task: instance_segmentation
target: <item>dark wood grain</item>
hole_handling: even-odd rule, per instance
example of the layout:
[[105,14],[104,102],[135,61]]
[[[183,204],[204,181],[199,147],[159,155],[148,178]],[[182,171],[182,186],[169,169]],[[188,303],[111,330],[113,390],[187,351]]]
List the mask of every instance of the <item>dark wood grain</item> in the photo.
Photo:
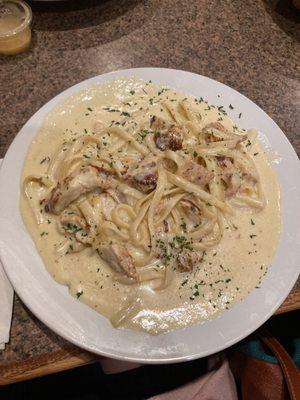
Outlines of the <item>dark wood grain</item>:
[[283,303],[278,309],[275,313],[276,314],[281,314],[287,312],[298,310],[300,309],[300,290],[296,290],[296,291],[291,292]]
[[100,357],[92,353],[87,352],[76,347],[53,352],[34,357],[29,358],[21,362],[13,363],[6,366],[0,366],[0,386],[35,378],[54,373],[66,370],[98,361]]

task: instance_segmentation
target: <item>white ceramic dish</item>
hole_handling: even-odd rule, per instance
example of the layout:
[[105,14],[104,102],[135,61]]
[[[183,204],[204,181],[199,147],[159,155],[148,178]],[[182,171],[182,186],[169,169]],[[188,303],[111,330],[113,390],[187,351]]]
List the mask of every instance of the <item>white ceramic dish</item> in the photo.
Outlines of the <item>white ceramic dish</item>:
[[[54,331],[66,339],[87,350],[114,358],[145,363],[165,363],[182,361],[209,355],[227,347],[247,336],[269,318],[285,299],[297,278],[300,268],[300,164],[297,156],[284,134],[269,116],[251,101],[231,88],[208,78],[187,72],[167,69],[144,68],[114,72],[95,77],[75,85],[57,96],[41,108],[25,125],[14,140],[5,157],[0,174],[0,256],[8,276],[19,296],[34,314]],[[264,278],[260,289],[253,290],[247,298],[220,316],[208,322],[156,336],[141,332],[114,329],[108,320],[69,295],[66,287],[60,286],[48,274],[22,221],[19,209],[19,186],[21,170],[28,146],[38,130],[45,115],[57,104],[78,90],[111,80],[117,77],[135,75],[176,89],[198,97],[202,96],[212,104],[223,105],[228,111],[230,116],[244,128],[257,127],[260,133],[259,137],[264,146],[270,148],[276,156],[274,167],[280,179],[282,198],[282,232],[279,246],[271,267]],[[229,110],[229,104],[236,106],[233,110]]]

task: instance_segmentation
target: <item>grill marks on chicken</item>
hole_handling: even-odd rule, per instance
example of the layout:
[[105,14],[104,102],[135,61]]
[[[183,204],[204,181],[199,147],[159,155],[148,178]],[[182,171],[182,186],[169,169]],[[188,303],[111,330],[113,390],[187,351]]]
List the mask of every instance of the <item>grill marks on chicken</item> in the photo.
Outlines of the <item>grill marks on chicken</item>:
[[45,200],[45,211],[58,215],[71,203],[77,199],[82,195],[90,192],[98,188],[105,190],[114,186],[112,174],[107,170],[89,165],[78,168],[68,176],[61,182],[58,182],[57,184],[50,194]]
[[193,161],[187,161],[183,166],[181,173],[182,177],[183,177],[191,182],[196,184],[202,187],[204,187],[213,179],[214,175],[214,173],[210,171],[201,165]]
[[143,161],[133,164],[128,170],[124,177],[127,182],[134,187],[144,193],[148,193],[155,189],[156,187],[158,177],[157,168],[157,163],[152,159],[144,159]]
[[[255,183],[258,181],[258,177],[256,171],[250,168],[249,164],[241,160],[237,161],[235,166],[232,159],[228,157],[217,157],[217,164],[219,168],[219,172],[218,174],[224,183],[226,187],[225,192],[226,197],[232,197],[242,190],[245,183],[250,182]],[[242,185],[242,178],[245,181]]]
[[151,128],[155,130],[154,136],[154,140],[156,145],[160,150],[164,151],[169,149],[174,151],[181,150],[182,148],[184,134],[182,129],[178,126],[170,123],[158,117],[154,116],[151,121]]
[[132,257],[129,253],[125,246],[117,243],[108,244],[102,245],[98,248],[98,252],[102,259],[106,261],[116,272],[121,273],[125,273],[128,277],[132,278],[137,281],[138,279],[136,268],[134,264],[134,261]]
[[67,234],[71,234],[75,236],[76,240],[81,243],[84,244],[88,243],[87,239],[89,230],[89,226],[86,222],[84,218],[77,214],[73,211],[66,209],[61,213],[59,218],[61,226]]

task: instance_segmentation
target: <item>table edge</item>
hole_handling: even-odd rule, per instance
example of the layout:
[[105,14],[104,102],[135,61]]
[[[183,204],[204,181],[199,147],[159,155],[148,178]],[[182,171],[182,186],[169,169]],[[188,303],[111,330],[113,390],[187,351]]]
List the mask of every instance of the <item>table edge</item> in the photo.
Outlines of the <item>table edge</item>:
[[[25,360],[2,366],[0,364],[0,386],[2,386],[27,380],[67,370],[100,361],[101,356],[91,353],[70,344],[70,346],[58,351],[51,353],[29,358]],[[290,293],[284,302],[277,310],[274,315],[280,314],[300,309],[300,290],[297,290]]]

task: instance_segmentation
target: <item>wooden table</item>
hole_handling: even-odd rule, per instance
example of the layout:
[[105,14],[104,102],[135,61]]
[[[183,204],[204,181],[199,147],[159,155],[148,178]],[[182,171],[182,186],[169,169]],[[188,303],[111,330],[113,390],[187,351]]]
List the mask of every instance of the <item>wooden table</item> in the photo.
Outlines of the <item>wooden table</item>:
[[[49,332],[47,328],[32,315],[20,301],[16,299],[15,308],[21,309],[15,312],[27,313],[29,320],[29,325],[34,324],[34,330],[29,334],[30,341],[23,346],[27,348],[28,353],[22,353],[22,357],[16,360],[6,360],[2,366],[0,363],[0,386],[29,379],[35,378],[95,362],[102,357],[83,350],[59,338],[54,334]],[[282,313],[294,310],[300,309],[300,288],[291,292],[285,301],[277,311],[276,314]],[[11,338],[11,342],[8,347],[12,346],[18,334],[19,324],[14,318],[12,327]],[[32,339],[41,334],[46,347],[45,351],[36,348]],[[24,325],[19,329],[27,329]],[[17,352],[18,348],[13,350]],[[43,335],[47,336],[46,340]],[[40,334],[39,330],[43,331]]]
[[[297,17],[289,2],[230,0],[113,0],[106,1],[89,0],[78,0],[72,4],[34,5],[33,43],[29,52],[14,57],[0,58],[0,157],[3,157],[11,141],[28,118],[51,98],[68,87],[87,78],[109,71],[124,68],[150,66],[168,67],[193,71],[225,83],[246,95],[259,105],[276,121],[286,134],[296,150],[300,155],[300,114],[296,92],[300,90],[298,61],[300,57],[299,36]],[[10,342],[4,351],[0,352],[0,385],[11,383],[60,371],[97,361],[97,356],[77,348],[56,335],[34,317],[16,296]],[[285,312],[300,308],[300,281],[277,312]]]

